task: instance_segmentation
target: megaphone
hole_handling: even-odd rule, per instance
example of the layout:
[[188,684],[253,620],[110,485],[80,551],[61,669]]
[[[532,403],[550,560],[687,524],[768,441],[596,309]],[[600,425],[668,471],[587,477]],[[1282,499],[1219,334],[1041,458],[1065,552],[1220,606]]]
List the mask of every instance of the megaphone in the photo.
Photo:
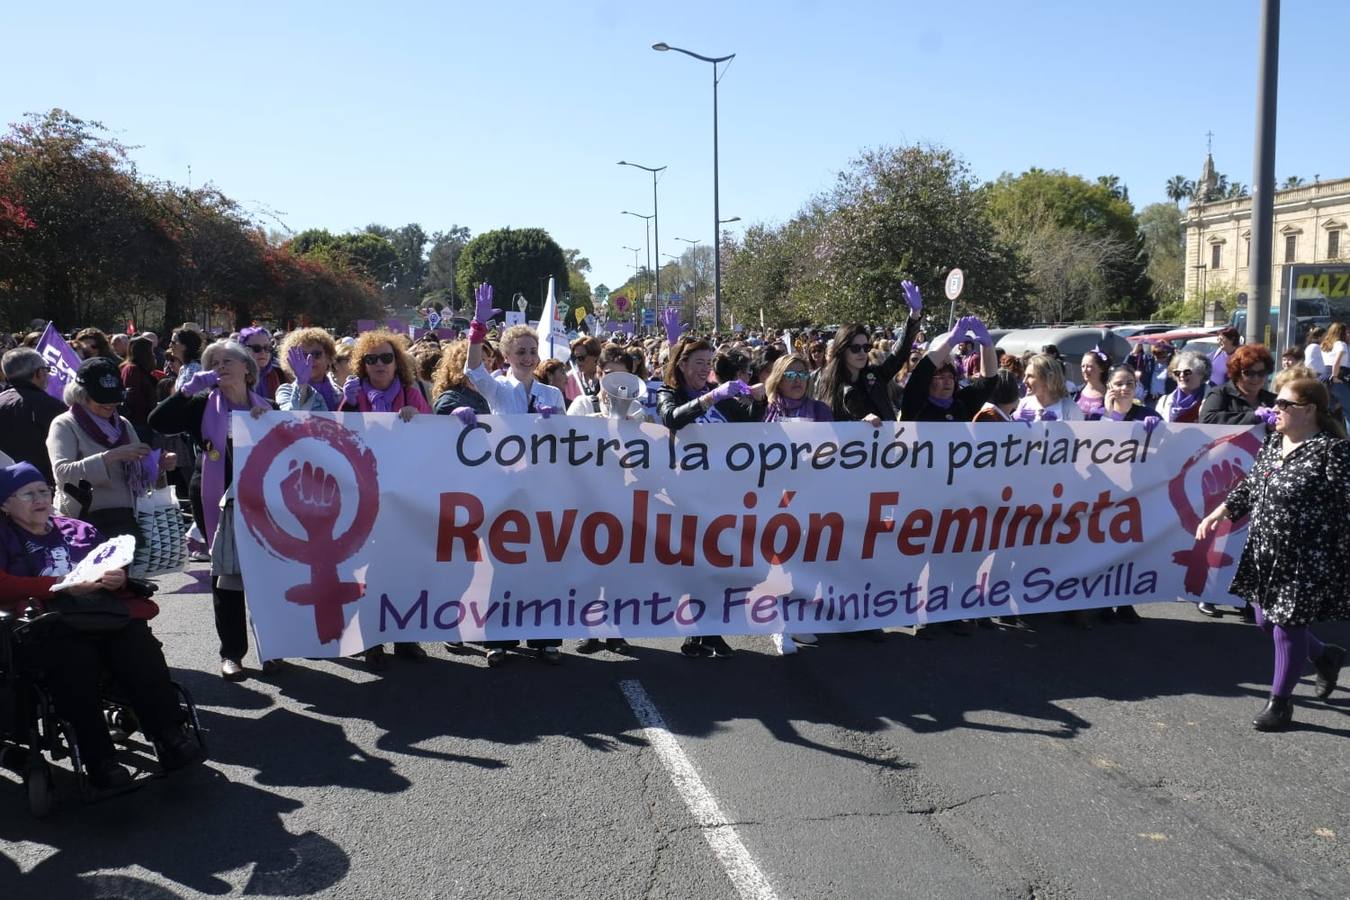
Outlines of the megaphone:
[[610,418],[623,420],[631,417],[632,413],[639,407],[646,394],[646,384],[640,377],[627,372],[613,372],[602,377],[600,383],[601,391],[608,401]]

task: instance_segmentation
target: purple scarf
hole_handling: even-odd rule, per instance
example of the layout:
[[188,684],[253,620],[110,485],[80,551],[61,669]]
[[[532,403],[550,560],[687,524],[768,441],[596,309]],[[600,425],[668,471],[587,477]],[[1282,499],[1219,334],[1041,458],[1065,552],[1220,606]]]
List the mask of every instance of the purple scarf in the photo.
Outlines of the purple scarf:
[[368,382],[363,380],[361,384],[361,390],[366,398],[371,412],[395,412],[399,407],[395,405],[402,395],[402,386],[400,380],[396,375],[388,388],[381,390],[374,387]]
[[[79,403],[71,408],[72,415],[80,429],[103,448],[110,449],[131,443],[131,436],[127,428],[123,427],[122,417],[116,413],[108,419],[93,415]],[[135,495],[143,494],[157,479],[159,474],[158,459],[159,455],[156,451],[139,462],[122,462],[123,475]]]
[[789,403],[785,398],[779,397],[771,403],[766,411],[763,422],[773,422],[791,418],[797,418],[817,421],[815,402],[809,398],[803,398],[794,404]]
[[334,385],[329,377],[325,376],[316,382],[309,382],[309,386],[323,398],[329,411],[337,411],[341,404],[341,400]]
[[229,443],[230,412],[238,410],[247,410],[255,406],[269,407],[269,403],[256,393],[250,391],[245,405],[240,406],[230,403],[218,386],[208,395],[202,421],[201,431],[205,447],[205,454],[202,461],[202,487],[203,513],[206,526],[205,535],[208,546],[213,542],[220,514],[219,505],[225,489],[225,478]]
[[1179,416],[1188,412],[1198,404],[1202,390],[1198,389],[1191,393],[1186,392],[1183,387],[1178,387],[1171,396],[1171,403],[1169,411],[1169,420],[1175,422]]
[[929,403],[941,409],[947,410],[951,408],[955,399],[954,395],[948,398],[940,398],[934,395],[930,394],[928,398]]

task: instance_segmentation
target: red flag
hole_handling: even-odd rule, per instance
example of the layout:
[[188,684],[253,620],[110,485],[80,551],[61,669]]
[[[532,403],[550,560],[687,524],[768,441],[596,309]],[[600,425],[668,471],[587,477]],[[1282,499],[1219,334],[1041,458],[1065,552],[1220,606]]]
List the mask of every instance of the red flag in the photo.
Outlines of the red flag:
[[126,330],[126,334],[131,335],[135,335],[137,330],[133,319],[129,319],[127,325]]

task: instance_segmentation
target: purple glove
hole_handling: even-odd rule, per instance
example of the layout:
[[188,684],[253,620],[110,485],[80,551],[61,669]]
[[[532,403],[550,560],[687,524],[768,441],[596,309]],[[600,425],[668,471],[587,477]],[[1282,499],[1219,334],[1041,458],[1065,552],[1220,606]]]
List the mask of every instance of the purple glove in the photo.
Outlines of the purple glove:
[[353,406],[357,406],[360,386],[360,381],[355,375],[349,375],[345,381],[343,387],[343,395],[345,403]]
[[481,283],[475,291],[475,308],[474,321],[486,324],[502,311],[493,307],[493,287],[487,283]]
[[293,372],[298,385],[304,385],[310,381],[312,374],[312,366],[307,355],[299,346],[291,348],[288,354],[288,361]]
[[1112,409],[1109,409],[1104,412],[1103,418],[1110,421],[1120,422],[1124,420],[1125,414]]
[[1151,434],[1156,427],[1161,424],[1163,420],[1158,415],[1148,415],[1141,421],[1147,434]]
[[197,395],[213,388],[219,383],[219,375],[213,370],[203,369],[191,377],[183,386],[180,392],[189,396]]
[[978,319],[972,316],[963,316],[957,320],[952,329],[950,343],[954,346],[972,340],[972,338],[969,332],[975,332],[978,324]]
[[984,323],[977,316],[969,316],[968,319],[970,323],[969,330],[978,344],[988,347],[993,347],[993,339]]
[[672,308],[668,308],[661,313],[661,322],[664,327],[668,342],[672,344],[677,342],[683,331],[683,329],[679,321],[679,310]]
[[548,405],[540,405],[535,408],[537,412],[542,418],[547,419],[554,415],[559,413],[558,408]]
[[1015,418],[1017,421],[1029,423],[1036,419],[1036,411],[1029,406],[1023,406],[1016,413]]
[[1275,410],[1268,407],[1263,406],[1254,411],[1254,415],[1261,421],[1265,423],[1267,427],[1273,429],[1276,423],[1277,414]]
[[466,427],[472,428],[478,424],[476,413],[471,407],[465,406],[461,406],[451,410],[451,415],[455,417]]
[[906,303],[910,310],[911,318],[915,318],[921,313],[923,306],[921,294],[918,286],[911,281],[905,280],[900,284],[904,293]]
[[710,392],[714,404],[729,398],[747,396],[751,393],[750,387],[742,380],[733,380],[718,386]]
[[1041,421],[1058,421],[1058,416],[1053,409],[1043,409],[1040,414]]

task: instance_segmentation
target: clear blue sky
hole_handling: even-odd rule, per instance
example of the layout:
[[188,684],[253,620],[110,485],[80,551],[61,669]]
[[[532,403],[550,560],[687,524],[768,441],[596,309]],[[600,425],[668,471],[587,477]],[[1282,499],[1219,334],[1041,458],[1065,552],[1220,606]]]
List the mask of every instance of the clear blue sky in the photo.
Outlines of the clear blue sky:
[[[962,155],[982,179],[1035,166],[1123,178],[1137,207],[1161,199],[1169,175],[1199,176],[1207,131],[1213,131],[1215,163],[1234,180],[1251,183],[1259,2],[968,0],[964,3],[866,2],[539,2],[227,3],[80,3],[10,3],[5,13],[6,75],[0,82],[0,113],[6,122],[57,106],[114,128],[147,176],[215,185],[242,202],[274,210],[291,230],[420,222],[428,232],[462,223],[476,234],[500,226],[538,226],[593,260],[592,283],[619,284],[631,273],[632,255],[619,248],[644,245],[643,223],[619,211],[651,212],[651,177],[616,161],[669,166],[660,183],[661,252],[682,252],[674,237],[712,238],[711,65],[649,48],[658,40],[710,55],[738,54],[721,82],[721,215],[749,222],[786,220],[863,147],[912,142],[942,143]],[[1344,36],[1350,33],[1350,4],[1342,0],[1298,0],[1283,4],[1277,176],[1350,177],[1350,118],[1344,114]]]

